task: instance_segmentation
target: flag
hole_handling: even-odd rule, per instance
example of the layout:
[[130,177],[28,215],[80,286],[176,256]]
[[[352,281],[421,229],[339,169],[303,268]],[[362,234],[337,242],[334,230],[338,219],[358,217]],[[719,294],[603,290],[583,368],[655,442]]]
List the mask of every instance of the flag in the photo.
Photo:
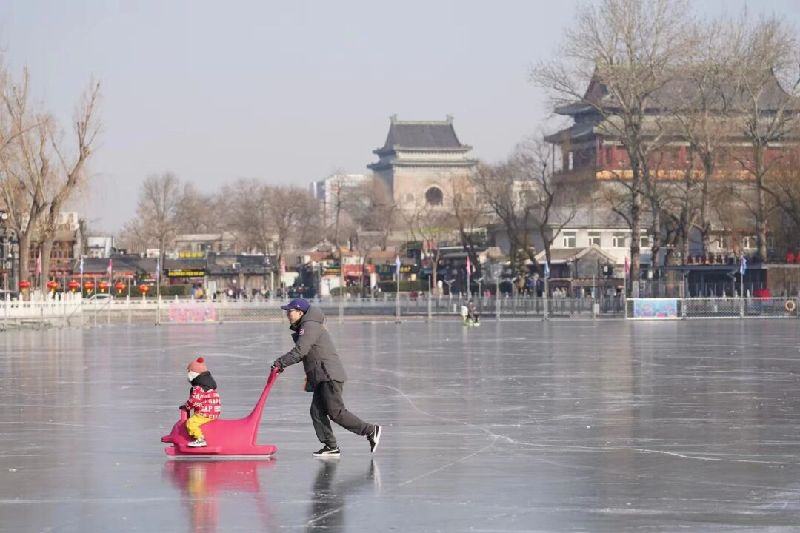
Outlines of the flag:
[[473,272],[472,271],[471,263],[469,255],[467,255],[466,260],[466,270],[468,275]]
[[747,267],[747,260],[746,258],[743,254],[740,258],[740,266],[739,271],[742,276],[745,274]]
[[84,270],[84,258],[82,255],[80,259],[80,264],[79,269],[80,267],[80,272],[81,276],[83,276]]
[[544,273],[544,277],[549,278],[550,274],[549,262],[545,262],[543,271]]
[[109,275],[110,276],[112,275],[113,267],[112,259],[110,257],[109,260],[107,268],[107,272]]
[[397,255],[396,258],[395,264],[396,270],[395,274],[396,274],[398,280],[399,280],[400,270],[401,265],[401,261],[399,255]]
[[630,265],[628,257],[626,256],[624,260],[624,272],[626,276],[630,273]]
[[42,269],[42,265],[41,250],[39,250],[36,261],[36,275],[41,275]]
[[156,273],[155,272],[156,278],[157,285],[158,284],[160,284],[160,276],[161,272],[160,261],[160,254],[157,258]]

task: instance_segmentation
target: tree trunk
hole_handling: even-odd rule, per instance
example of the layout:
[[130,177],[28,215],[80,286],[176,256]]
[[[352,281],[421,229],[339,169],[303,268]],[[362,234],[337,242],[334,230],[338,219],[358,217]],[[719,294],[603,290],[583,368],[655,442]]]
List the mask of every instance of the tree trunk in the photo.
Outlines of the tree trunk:
[[[710,223],[708,219],[709,203],[709,182],[714,170],[714,164],[712,154],[706,153],[703,158],[703,179],[701,196],[700,217],[700,223],[702,243],[702,250],[704,255],[707,254],[710,248]],[[687,255],[688,253],[688,241],[687,243]]]
[[438,247],[437,247],[435,252],[433,261],[432,266],[432,292],[436,294],[437,296],[440,295],[438,288],[438,262],[440,253]]
[[756,216],[756,230],[757,254],[764,263],[767,259],[767,240],[766,236],[767,232],[765,188],[764,180],[766,172],[764,166],[764,147],[760,144],[754,144],[754,163],[757,201]]
[[50,273],[51,255],[54,239],[53,235],[46,235],[41,245],[41,265],[40,288],[43,294],[47,294],[48,290],[46,286],[47,283],[50,279]]
[[[641,222],[641,205],[642,201],[640,188],[641,186],[641,168],[636,160],[632,157],[631,211],[630,209],[631,232],[630,255],[630,281],[631,295],[638,296],[638,283],[640,275],[640,244]],[[633,286],[633,282],[637,282],[637,288],[634,292]]]
[[19,233],[19,260],[18,281],[26,280],[30,280],[29,263],[29,255],[31,238],[29,232]]
[[661,216],[661,211],[659,202],[655,198],[651,201],[652,221],[650,228],[650,238],[652,239],[651,246],[651,269],[654,270],[658,264],[658,256],[661,246],[660,232]]

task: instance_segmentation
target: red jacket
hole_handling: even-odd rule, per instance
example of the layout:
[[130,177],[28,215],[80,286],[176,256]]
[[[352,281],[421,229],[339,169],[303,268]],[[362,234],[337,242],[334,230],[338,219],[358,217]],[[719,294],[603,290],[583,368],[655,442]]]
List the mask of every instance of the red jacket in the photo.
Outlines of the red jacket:
[[215,419],[219,417],[221,412],[221,403],[219,395],[215,389],[204,390],[202,386],[195,386],[191,388],[190,397],[186,403],[186,407],[193,412],[192,414],[200,415],[208,418]]

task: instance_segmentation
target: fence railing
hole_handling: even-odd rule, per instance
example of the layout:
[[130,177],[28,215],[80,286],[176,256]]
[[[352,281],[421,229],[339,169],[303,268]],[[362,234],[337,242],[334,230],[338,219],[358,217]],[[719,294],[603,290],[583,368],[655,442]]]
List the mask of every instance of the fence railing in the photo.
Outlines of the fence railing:
[[[92,326],[129,323],[174,324],[189,324],[235,322],[258,322],[286,320],[280,308],[281,300],[235,300],[231,299],[209,300],[137,298],[108,299],[84,299],[68,295],[64,298],[24,301],[10,300],[0,301],[0,330],[15,327],[39,327]],[[577,318],[592,319],[615,318],[649,319],[742,318],[798,318],[799,298],[642,298],[625,300],[620,295],[600,298],[541,298],[533,296],[473,298],[479,315],[483,318],[527,318],[550,319]],[[361,317],[394,318],[425,318],[459,317],[468,300],[464,297],[416,298],[403,295],[398,299],[390,297],[374,299],[347,298],[343,299],[327,298],[313,300],[331,320]]]
[[[2,329],[27,326],[91,326],[125,323],[184,324],[286,320],[280,308],[282,300],[272,299],[235,299],[201,300],[170,298],[128,298],[82,299],[78,296],[69,294],[63,297],[36,299],[30,301],[0,300],[0,325]],[[458,317],[468,301],[467,297],[458,295],[430,298],[402,294],[399,299],[390,294],[380,298],[337,298],[331,297],[313,300],[331,320],[356,317],[413,318]],[[621,297],[587,298],[558,298],[546,299],[533,296],[502,296],[498,299],[493,297],[472,298],[479,315],[485,318],[505,318],[524,317],[553,318],[572,317],[599,318],[624,316],[624,301]]]
[[627,299],[626,304],[626,318],[641,319],[691,319],[714,318],[798,318],[798,311],[799,299],[795,297],[787,297],[765,298],[665,298],[653,299],[649,298]]

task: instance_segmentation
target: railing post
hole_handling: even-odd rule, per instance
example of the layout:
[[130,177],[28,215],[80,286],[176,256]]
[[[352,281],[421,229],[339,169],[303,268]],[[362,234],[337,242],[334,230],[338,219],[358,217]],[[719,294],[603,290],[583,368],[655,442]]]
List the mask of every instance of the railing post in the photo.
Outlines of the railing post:
[[499,276],[496,276],[496,281],[495,304],[495,310],[496,320],[500,321],[500,313],[501,315],[500,306],[500,299],[499,280]]
[[543,320],[548,320],[549,316],[548,317],[549,307],[549,276],[545,275],[544,286],[543,316]]

